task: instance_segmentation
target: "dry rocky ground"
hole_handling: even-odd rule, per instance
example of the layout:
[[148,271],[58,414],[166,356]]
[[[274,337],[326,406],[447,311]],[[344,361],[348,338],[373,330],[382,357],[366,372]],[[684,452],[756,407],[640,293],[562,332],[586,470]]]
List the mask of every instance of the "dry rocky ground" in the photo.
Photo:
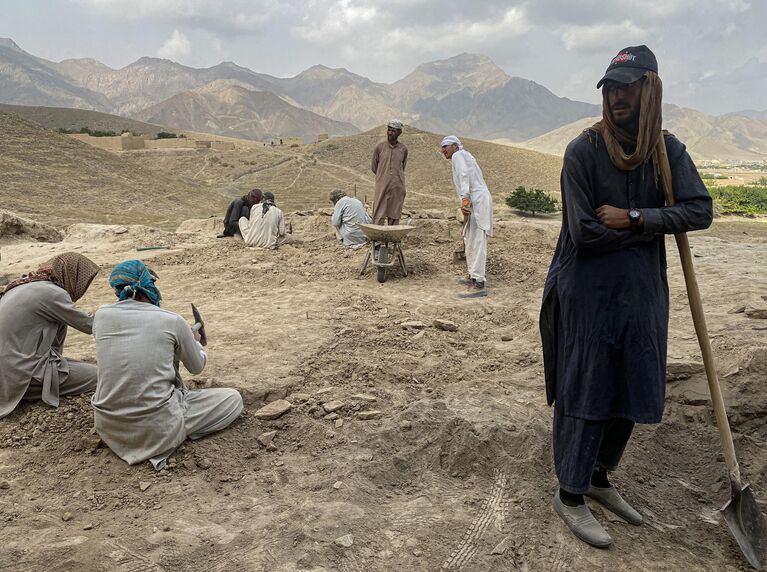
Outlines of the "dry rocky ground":
[[[439,136],[414,130],[402,135],[410,149],[406,209],[414,212],[416,229],[407,239],[404,250],[413,274],[379,284],[371,273],[358,281],[355,273],[364,253],[336,247],[326,214],[328,190],[339,186],[371,200],[370,150],[380,134],[375,131],[301,148],[109,154],[0,113],[0,123],[11,136],[0,140],[3,207],[25,216],[0,211],[0,285],[62,251],[80,251],[102,265],[102,273],[79,304],[90,311],[114,299],[106,284],[110,269],[122,259],[143,257],[158,271],[165,307],[191,318],[190,301],[201,308],[210,338],[208,367],[201,375],[185,377],[190,387],[233,386],[243,393],[247,412],[229,430],[180,447],[166,470],[156,474],[148,464],[128,466],[104,447],[93,432],[89,396],[66,398],[56,411],[40,403],[25,403],[0,424],[0,568],[21,571],[236,571],[541,570],[745,570],[744,561],[717,512],[728,496],[723,464],[673,241],[669,240],[671,303],[668,401],[663,424],[639,428],[614,479],[645,517],[645,525],[636,529],[595,508],[616,542],[608,551],[591,550],[572,537],[550,507],[556,484],[551,465],[551,412],[545,403],[537,319],[543,281],[559,228],[558,218],[524,218],[504,207],[502,198],[518,185],[556,191],[561,160],[528,151],[469,141],[494,192],[497,225],[488,260],[490,296],[477,300],[459,300],[461,267],[451,263],[453,245],[459,238],[449,164],[437,154]],[[764,220],[718,219],[712,229],[691,237],[704,303],[744,474],[761,501],[767,500],[767,388],[767,319],[762,319],[767,291],[767,225]],[[300,242],[273,252],[247,249],[233,239],[215,240],[219,215],[230,197],[256,186],[275,192],[291,223]],[[94,361],[93,338],[70,331],[65,355]],[[261,419],[260,408],[286,406],[291,408],[275,419]],[[455,323],[455,332],[433,326],[438,319]]]
[[[62,242],[12,241],[1,249],[0,283],[63,250],[81,251],[102,265],[102,272],[79,306],[92,310],[113,299],[105,281],[112,266],[124,258],[144,256],[158,273],[165,306],[190,318],[189,301],[201,308],[210,337],[208,366],[202,375],[185,377],[190,387],[234,386],[243,393],[247,412],[227,431],[180,446],[166,469],[156,474],[149,465],[127,466],[94,436],[88,395],[65,399],[56,411],[40,403],[23,404],[0,424],[0,560],[6,570],[230,571],[541,570],[746,570],[745,563],[717,512],[728,496],[723,464],[673,241],[669,241],[671,312],[668,401],[663,424],[639,427],[614,480],[646,518],[643,527],[631,527],[597,507],[594,512],[616,541],[610,550],[590,549],[572,537],[550,507],[555,484],[550,451],[551,413],[545,402],[537,316],[544,277],[559,227],[557,218],[523,218],[500,209],[488,263],[490,296],[477,300],[459,300],[461,267],[450,262],[459,227],[446,211],[415,220],[417,229],[404,243],[412,276],[394,275],[383,285],[372,276],[354,277],[363,253],[334,246],[328,217],[318,212],[288,215],[300,243],[273,252],[247,249],[233,239],[216,240],[216,219],[188,220],[177,233],[141,226],[71,225]],[[692,237],[699,280],[744,474],[762,501],[767,500],[767,388],[767,320],[758,318],[767,292],[765,222],[718,221],[712,230]],[[65,354],[92,362],[96,354],[91,337],[70,331]],[[290,409],[274,420],[259,419],[259,409],[280,399],[290,403]],[[455,332],[434,327],[435,320],[449,320],[458,326]],[[136,253],[146,245],[166,248]]]

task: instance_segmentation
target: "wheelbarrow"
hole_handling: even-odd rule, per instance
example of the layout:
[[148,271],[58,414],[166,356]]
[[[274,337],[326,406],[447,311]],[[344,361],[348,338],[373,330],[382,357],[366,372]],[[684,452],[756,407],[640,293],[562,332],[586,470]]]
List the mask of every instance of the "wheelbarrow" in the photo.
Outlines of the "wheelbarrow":
[[409,275],[401,246],[401,242],[415,227],[407,225],[390,225],[360,224],[359,226],[370,241],[370,247],[359,269],[358,277],[362,276],[371,260],[377,268],[377,280],[381,283],[386,282],[386,270],[398,265],[402,269],[404,276]]

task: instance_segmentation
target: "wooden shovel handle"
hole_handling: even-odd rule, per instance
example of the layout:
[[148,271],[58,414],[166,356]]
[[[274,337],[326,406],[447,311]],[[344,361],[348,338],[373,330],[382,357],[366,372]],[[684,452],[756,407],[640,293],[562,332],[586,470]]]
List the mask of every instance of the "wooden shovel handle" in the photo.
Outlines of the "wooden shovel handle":
[[[739,467],[735,452],[732,435],[718,378],[707,329],[702,303],[694,269],[687,233],[678,233],[675,237],[680,256],[687,292],[695,330],[701,351],[724,455],[726,465],[728,469],[733,495],[739,495],[741,490],[741,479]],[[674,198],[668,158],[665,146],[665,141],[661,137],[661,143],[657,146],[665,195],[666,203],[669,207],[675,203]]]

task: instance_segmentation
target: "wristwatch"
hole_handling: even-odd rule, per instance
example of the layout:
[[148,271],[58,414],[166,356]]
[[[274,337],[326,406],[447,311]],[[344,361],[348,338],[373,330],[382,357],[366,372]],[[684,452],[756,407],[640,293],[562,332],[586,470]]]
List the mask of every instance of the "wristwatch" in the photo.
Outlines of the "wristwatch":
[[628,213],[629,220],[632,226],[638,226],[641,216],[641,211],[636,208],[631,208]]

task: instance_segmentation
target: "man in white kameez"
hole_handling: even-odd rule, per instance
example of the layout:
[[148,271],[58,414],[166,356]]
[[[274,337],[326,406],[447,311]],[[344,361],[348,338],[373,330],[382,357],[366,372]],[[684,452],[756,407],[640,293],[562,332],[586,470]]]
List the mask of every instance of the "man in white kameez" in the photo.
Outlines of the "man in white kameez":
[[460,204],[461,211],[465,218],[464,239],[466,258],[469,276],[466,281],[472,297],[486,295],[485,286],[485,271],[487,251],[487,239],[492,236],[492,198],[485,182],[480,168],[475,158],[464,149],[459,139],[452,135],[444,138],[441,144],[441,151],[445,158],[451,160],[453,180]]
[[367,213],[363,204],[360,200],[354,197],[348,197],[343,190],[337,189],[330,193],[330,201],[334,204],[334,208],[331,222],[335,229],[337,239],[345,246],[353,248],[358,248],[366,244],[367,238],[359,226],[361,224],[368,224],[372,221]]
[[250,219],[243,217],[239,219],[239,228],[246,246],[267,249],[275,249],[282,245],[291,243],[293,239],[292,235],[287,233],[283,213],[275,204],[274,194],[266,191],[263,195],[262,202],[253,206],[251,210]]
[[156,470],[161,470],[172,452],[186,439],[197,439],[226,428],[239,416],[243,408],[242,398],[237,390],[228,388],[188,389],[181,380],[179,362],[192,374],[199,374],[206,365],[207,355],[199,341],[200,337],[180,315],[159,308],[160,294],[154,284],[155,278],[141,260],[127,260],[116,266],[110,276],[110,284],[120,301],[100,307],[95,314],[93,329],[99,366],[96,392],[92,399],[95,427],[102,440],[121,458],[131,465],[149,460]]

